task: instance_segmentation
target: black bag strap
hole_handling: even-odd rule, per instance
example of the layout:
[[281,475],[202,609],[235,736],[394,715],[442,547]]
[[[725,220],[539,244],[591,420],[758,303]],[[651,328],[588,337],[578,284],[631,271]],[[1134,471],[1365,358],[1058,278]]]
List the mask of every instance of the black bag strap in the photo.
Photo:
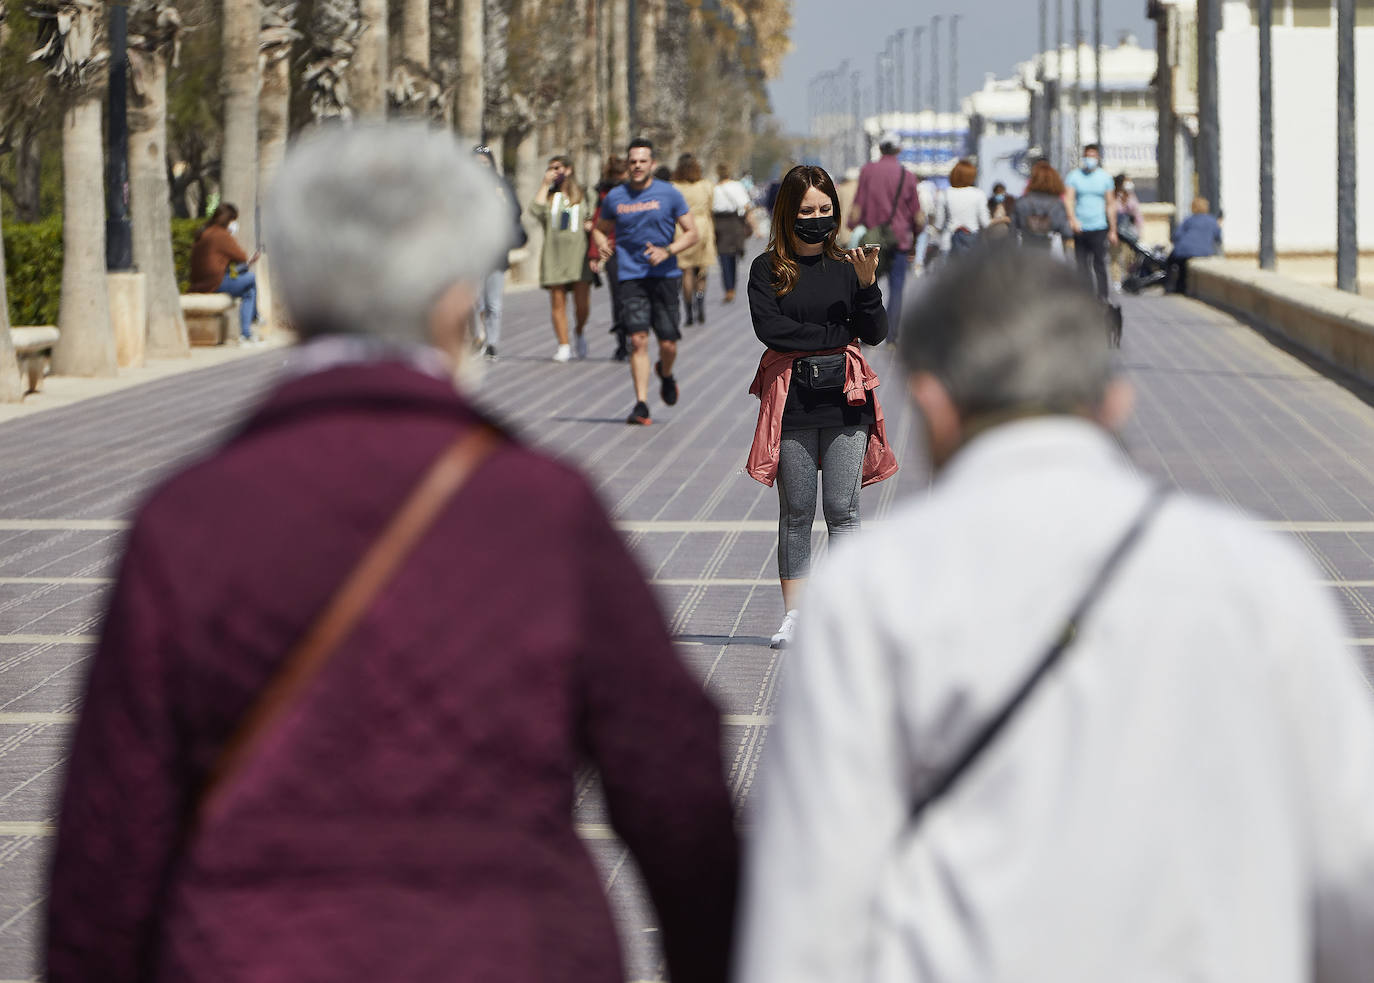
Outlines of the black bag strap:
[[890,228],[895,220],[896,213],[899,207],[900,199],[907,173],[905,167],[900,167],[901,171],[897,188],[895,193],[890,216],[887,224]]
[[1136,545],[1167,497],[1169,491],[1161,486],[1153,492],[1134,521],[1104,561],[1067,619],[1063,629],[1033,670],[997,714],[988,720],[960,755],[929,787],[915,803],[910,811],[910,819],[913,824],[933,802],[945,795],[970,768],[999,735],[1045,677],[1077,639],[1079,627],[1101,595],[1124,560]]

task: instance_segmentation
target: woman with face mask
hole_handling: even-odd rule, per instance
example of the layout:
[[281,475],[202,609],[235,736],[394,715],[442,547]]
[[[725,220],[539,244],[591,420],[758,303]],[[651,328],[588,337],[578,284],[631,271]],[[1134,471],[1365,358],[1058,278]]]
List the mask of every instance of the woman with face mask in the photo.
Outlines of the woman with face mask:
[[189,286],[191,293],[226,293],[240,301],[240,345],[261,343],[252,328],[256,313],[256,277],[248,268],[258,259],[259,253],[248,256],[236,240],[238,211],[233,204],[221,203],[206,224],[197,234],[191,251]]
[[864,357],[860,344],[878,345],[888,336],[888,322],[876,276],[879,248],[840,249],[835,240],[842,218],[834,182],[822,168],[802,165],[789,170],[779,186],[768,247],[752,264],[747,291],[756,336],[767,346],[750,391],[761,399],[759,418],[747,468],[753,478],[779,488],[779,572],[786,616],[771,645],[779,649],[792,643],[798,618],[797,603],[810,565],[811,533],[819,485],[829,536],[847,535],[859,529],[860,486],[888,478],[898,467],[887,441],[883,414],[875,393],[879,380]]

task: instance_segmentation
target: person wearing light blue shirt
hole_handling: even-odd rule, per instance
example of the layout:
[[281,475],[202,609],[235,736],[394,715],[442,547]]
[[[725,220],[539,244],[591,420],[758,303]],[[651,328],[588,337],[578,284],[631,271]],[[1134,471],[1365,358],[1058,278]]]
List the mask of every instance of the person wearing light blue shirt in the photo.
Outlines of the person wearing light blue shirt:
[[1117,243],[1116,222],[1116,207],[1113,178],[1101,169],[1101,150],[1097,144],[1089,144],[1084,149],[1080,166],[1066,177],[1066,204],[1074,234],[1074,253],[1080,271],[1095,287],[1099,297],[1106,302],[1109,292],[1107,267],[1108,247]]

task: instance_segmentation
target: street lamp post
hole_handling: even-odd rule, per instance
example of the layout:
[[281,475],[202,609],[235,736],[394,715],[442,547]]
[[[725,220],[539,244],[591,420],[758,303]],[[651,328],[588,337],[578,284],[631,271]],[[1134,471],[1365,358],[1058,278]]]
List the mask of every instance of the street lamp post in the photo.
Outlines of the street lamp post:
[[1258,0],[1259,26],[1259,211],[1260,233],[1259,264],[1262,269],[1273,271],[1276,267],[1274,207],[1273,83],[1272,70],[1272,38],[1273,0]]
[[1038,29],[1037,80],[1040,86],[1040,111],[1037,117],[1035,131],[1031,138],[1041,149],[1042,154],[1046,154],[1049,141],[1049,114],[1048,90],[1046,84],[1046,64],[1048,41],[1048,0],[1039,0],[1038,19]]
[[950,19],[950,27],[949,31],[951,60],[950,71],[950,97],[951,111],[957,114],[959,110],[958,89],[958,25],[961,18],[960,14],[953,14]]
[[1222,0],[1202,0],[1199,6],[1198,81],[1199,113],[1198,158],[1197,165],[1200,196],[1207,198],[1214,214],[1220,214],[1221,208],[1217,44],[1217,32],[1220,26]]
[[108,22],[109,60],[106,189],[106,263],[108,272],[125,272],[133,269],[132,235],[129,211],[129,195],[127,95],[128,62],[127,43],[127,3],[122,0],[110,5]]
[[1337,287],[1343,291],[1358,292],[1357,188],[1355,114],[1356,89],[1355,32],[1355,0],[1337,0]]
[[1083,40],[1082,17],[1082,0],[1074,0],[1073,11],[1074,15],[1073,38],[1075,48],[1074,57],[1075,78],[1073,95],[1074,135],[1073,147],[1071,151],[1072,159],[1076,160],[1081,151],[1083,143],[1082,134],[1082,48]]
[[897,70],[896,87],[896,103],[895,108],[898,113],[903,113],[906,96],[906,67],[905,46],[906,28],[897,29],[895,46]]
[[939,49],[938,37],[940,24],[943,18],[939,15],[935,15],[931,21],[931,67],[932,89],[932,105],[937,117],[941,110],[940,90]]
[[1103,43],[1102,30],[1102,0],[1094,0],[1094,56],[1095,78],[1095,142],[1103,143],[1103,124],[1104,120],[1103,99],[1102,52]]
[[1056,71],[1054,91],[1053,126],[1053,152],[1050,158],[1061,172],[1064,168],[1064,159],[1063,150],[1064,136],[1063,131],[1062,92],[1064,73],[1064,0],[1056,0]]

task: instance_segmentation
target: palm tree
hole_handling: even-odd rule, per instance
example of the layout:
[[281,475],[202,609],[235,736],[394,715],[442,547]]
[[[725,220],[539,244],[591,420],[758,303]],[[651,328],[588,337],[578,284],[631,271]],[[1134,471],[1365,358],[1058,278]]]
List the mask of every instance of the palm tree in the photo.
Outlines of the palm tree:
[[350,87],[353,105],[361,119],[385,119],[387,109],[388,51],[388,17],[387,0],[361,0],[359,7],[360,32],[352,62]]
[[362,29],[359,0],[315,0],[309,24],[309,45],[302,80],[308,91],[312,118],[317,122],[329,119],[352,119],[353,111],[348,80],[351,73],[351,65]]
[[485,99],[484,78],[484,0],[457,0],[458,70],[455,115],[455,130],[464,137],[478,142],[484,138],[483,113]]
[[298,0],[265,0],[260,38],[262,73],[259,113],[259,179],[263,189],[269,186],[284,157],[289,130],[290,86],[290,57],[293,45],[301,36],[295,27]]
[[[14,402],[20,400],[24,394],[24,388],[21,381],[12,340],[9,323],[5,265],[3,248],[0,248],[0,402]],[[0,24],[4,23],[7,13],[6,0],[0,0]],[[3,217],[0,215],[0,228],[3,228]]]
[[[298,0],[265,0],[260,38],[262,74],[258,140],[259,184],[264,191],[270,187],[284,158],[289,130],[290,96],[290,57],[293,45],[301,36],[294,26]],[[273,329],[285,321],[285,314],[279,293],[271,289],[271,255],[264,254],[259,266],[260,300],[265,324]]]
[[147,348],[151,356],[189,356],[189,340],[181,308],[170,235],[171,207],[166,163],[167,79],[169,65],[177,64],[180,45],[181,19],[174,0],[132,0],[129,11],[129,53],[131,81],[129,155],[134,261],[145,275],[147,287]]
[[105,91],[107,51],[102,4],[94,0],[37,0],[28,7],[39,23],[38,48],[30,59],[44,63],[51,83],[64,102],[62,150],[63,170],[63,241],[64,257],[58,323],[61,335],[54,352],[54,370],[66,374],[84,376],[114,376],[117,364],[106,277],[105,204],[104,200],[101,97]]
[[251,252],[257,243],[256,218],[258,171],[258,129],[260,72],[258,51],[262,17],[260,0],[223,0],[223,47],[222,88],[224,95],[224,145],[221,170],[222,198],[239,209],[240,240]]

